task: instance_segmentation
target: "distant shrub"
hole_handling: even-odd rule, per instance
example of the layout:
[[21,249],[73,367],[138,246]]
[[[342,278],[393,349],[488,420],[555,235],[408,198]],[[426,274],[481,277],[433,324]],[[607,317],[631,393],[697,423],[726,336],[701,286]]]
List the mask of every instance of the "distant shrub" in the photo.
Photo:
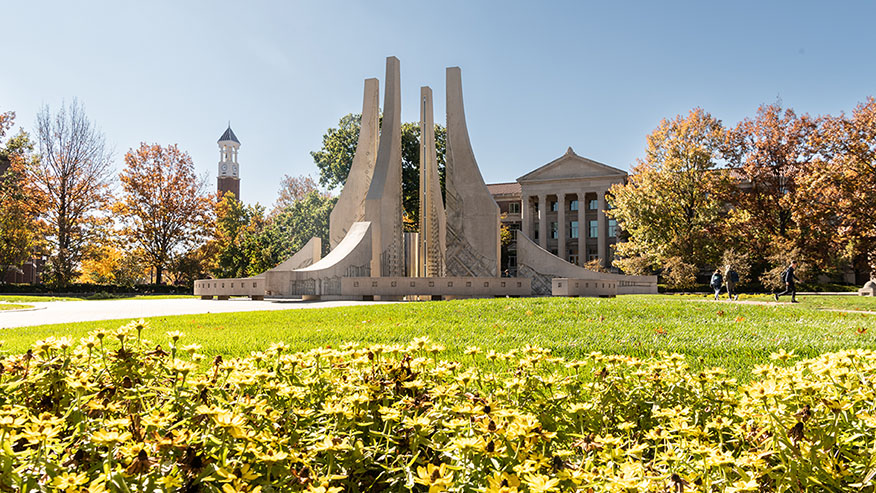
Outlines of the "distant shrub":
[[680,257],[672,257],[663,262],[663,278],[668,288],[675,290],[689,289],[695,286],[697,281],[696,277],[699,271],[695,265],[684,262]]

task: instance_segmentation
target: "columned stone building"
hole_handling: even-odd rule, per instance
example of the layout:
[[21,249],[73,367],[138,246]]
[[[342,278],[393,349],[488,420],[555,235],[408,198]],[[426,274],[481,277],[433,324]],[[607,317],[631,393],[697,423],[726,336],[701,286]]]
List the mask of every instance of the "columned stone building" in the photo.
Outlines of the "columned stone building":
[[[613,251],[610,246],[617,242],[617,223],[606,216],[606,194],[612,185],[625,182],[627,175],[625,171],[579,156],[570,147],[564,155],[519,178],[516,182],[487,185],[503,214],[503,223],[513,230],[520,229],[541,247],[567,261],[579,265],[598,259],[603,267],[610,268]],[[507,268],[513,273],[517,264],[513,246],[508,251]]]

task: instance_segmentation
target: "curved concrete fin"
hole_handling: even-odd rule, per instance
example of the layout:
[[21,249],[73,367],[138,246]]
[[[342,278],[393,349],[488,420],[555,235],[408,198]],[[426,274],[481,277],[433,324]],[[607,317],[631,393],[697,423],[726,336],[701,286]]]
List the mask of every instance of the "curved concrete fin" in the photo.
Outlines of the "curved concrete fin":
[[461,72],[458,67],[446,68],[447,147],[446,152],[446,271],[448,276],[498,277],[500,257],[500,210],[488,190],[480,172],[470,142],[465,117],[462,91]]
[[397,57],[388,57],[386,61],[386,75],[383,118],[375,167],[371,182],[365,201],[365,220],[372,223],[372,253],[371,272],[373,277],[405,277],[405,265],[402,214],[402,177],[400,95],[400,65]]
[[355,222],[363,220],[365,213],[365,199],[372,179],[377,155],[379,127],[379,82],[376,78],[365,79],[362,113],[359,136],[355,153],[347,179],[336,204],[330,215],[330,248],[334,249],[345,236],[351,225]]
[[[649,293],[657,294],[657,281],[656,276],[633,276],[593,271],[568,262],[546,250],[534,242],[519,229],[516,233],[516,241],[518,272],[518,277],[527,277],[532,279],[533,294],[546,295],[551,294],[551,279],[557,277],[587,280],[609,280],[619,282],[618,294]],[[647,284],[647,289],[638,290],[634,288]]]
[[367,241],[366,242],[370,227],[370,222],[355,222],[351,227],[348,233],[335,249],[332,250],[328,255],[312,265],[295,270],[295,272],[309,272],[322,271],[337,266],[346,260],[362,245],[371,243]]
[[[304,246],[304,247],[286,260],[267,272],[282,271],[289,271],[306,267],[315,263],[321,259],[321,239],[318,237],[312,237]],[[263,276],[264,274],[259,275]]]
[[290,271],[272,271],[267,273],[266,280],[270,294],[274,296],[340,296],[341,277],[370,277],[371,247],[371,224],[367,222],[357,222],[352,224],[345,238],[325,257],[310,266]]

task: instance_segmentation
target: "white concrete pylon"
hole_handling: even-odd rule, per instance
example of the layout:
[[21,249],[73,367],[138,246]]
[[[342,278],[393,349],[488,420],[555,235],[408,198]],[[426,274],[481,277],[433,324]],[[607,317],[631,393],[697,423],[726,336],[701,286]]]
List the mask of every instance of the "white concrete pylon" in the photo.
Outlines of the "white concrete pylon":
[[419,224],[419,277],[443,277],[445,269],[446,231],[446,220],[437,165],[437,153],[435,141],[432,91],[430,87],[421,87],[420,100],[421,109],[420,130],[420,141]]
[[447,121],[446,178],[445,177],[447,226],[446,247],[446,276],[496,277],[499,273],[500,255],[500,209],[486,187],[472,150],[466,124],[462,93],[461,72],[458,67],[446,68]]
[[365,215],[365,200],[373,177],[378,148],[379,120],[379,81],[375,78],[365,79],[364,86],[363,106],[361,116],[360,131],[353,161],[345,183],[337,202],[330,215],[330,248],[334,249],[344,238],[352,224],[363,220]]
[[383,119],[374,171],[365,202],[365,220],[371,222],[372,248],[371,277],[404,277],[405,271],[404,244],[402,214],[402,169],[401,146],[400,85],[400,65],[397,57],[387,57]]

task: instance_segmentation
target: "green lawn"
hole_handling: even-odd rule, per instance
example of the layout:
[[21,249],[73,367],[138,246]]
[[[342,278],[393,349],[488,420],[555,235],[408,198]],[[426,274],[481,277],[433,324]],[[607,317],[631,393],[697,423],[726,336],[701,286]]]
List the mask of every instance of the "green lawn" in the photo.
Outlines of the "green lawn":
[[46,296],[34,295],[0,295],[0,302],[18,303],[21,302],[43,302],[66,301],[76,301],[84,299],[82,298]]
[[[798,295],[796,299],[800,302],[797,307],[803,309],[831,309],[865,311],[876,311],[876,297],[852,295]],[[775,302],[773,295],[759,294],[740,294],[739,301]],[[700,295],[669,295],[685,299],[714,300],[714,294],[704,294]],[[790,296],[781,296],[780,303],[790,303]],[[726,292],[722,292],[720,300],[727,301]]]
[[7,310],[12,310],[30,308],[32,307],[29,305],[18,304],[6,303],[0,303],[0,311]]
[[[876,316],[815,310],[806,304],[770,306],[751,304],[693,302],[686,296],[626,296],[613,299],[565,298],[495,299],[393,304],[322,309],[194,315],[151,318],[151,327],[143,336],[167,347],[166,331],[180,330],[186,334],[182,344],[199,343],[205,355],[241,356],[265,348],[274,341],[285,341],[295,350],[351,342],[372,343],[406,343],[416,337],[425,336],[448,347],[448,358],[469,358],[462,354],[467,345],[500,352],[530,344],[552,349],[557,356],[580,357],[595,351],[650,357],[662,351],[684,353],[694,367],[721,366],[745,381],[752,366],[770,361],[769,354],[781,348],[805,357],[852,347],[876,348]],[[51,335],[81,337],[97,327],[113,329],[126,321],[96,322],[8,329],[0,332],[8,351],[25,351],[34,341]]]

